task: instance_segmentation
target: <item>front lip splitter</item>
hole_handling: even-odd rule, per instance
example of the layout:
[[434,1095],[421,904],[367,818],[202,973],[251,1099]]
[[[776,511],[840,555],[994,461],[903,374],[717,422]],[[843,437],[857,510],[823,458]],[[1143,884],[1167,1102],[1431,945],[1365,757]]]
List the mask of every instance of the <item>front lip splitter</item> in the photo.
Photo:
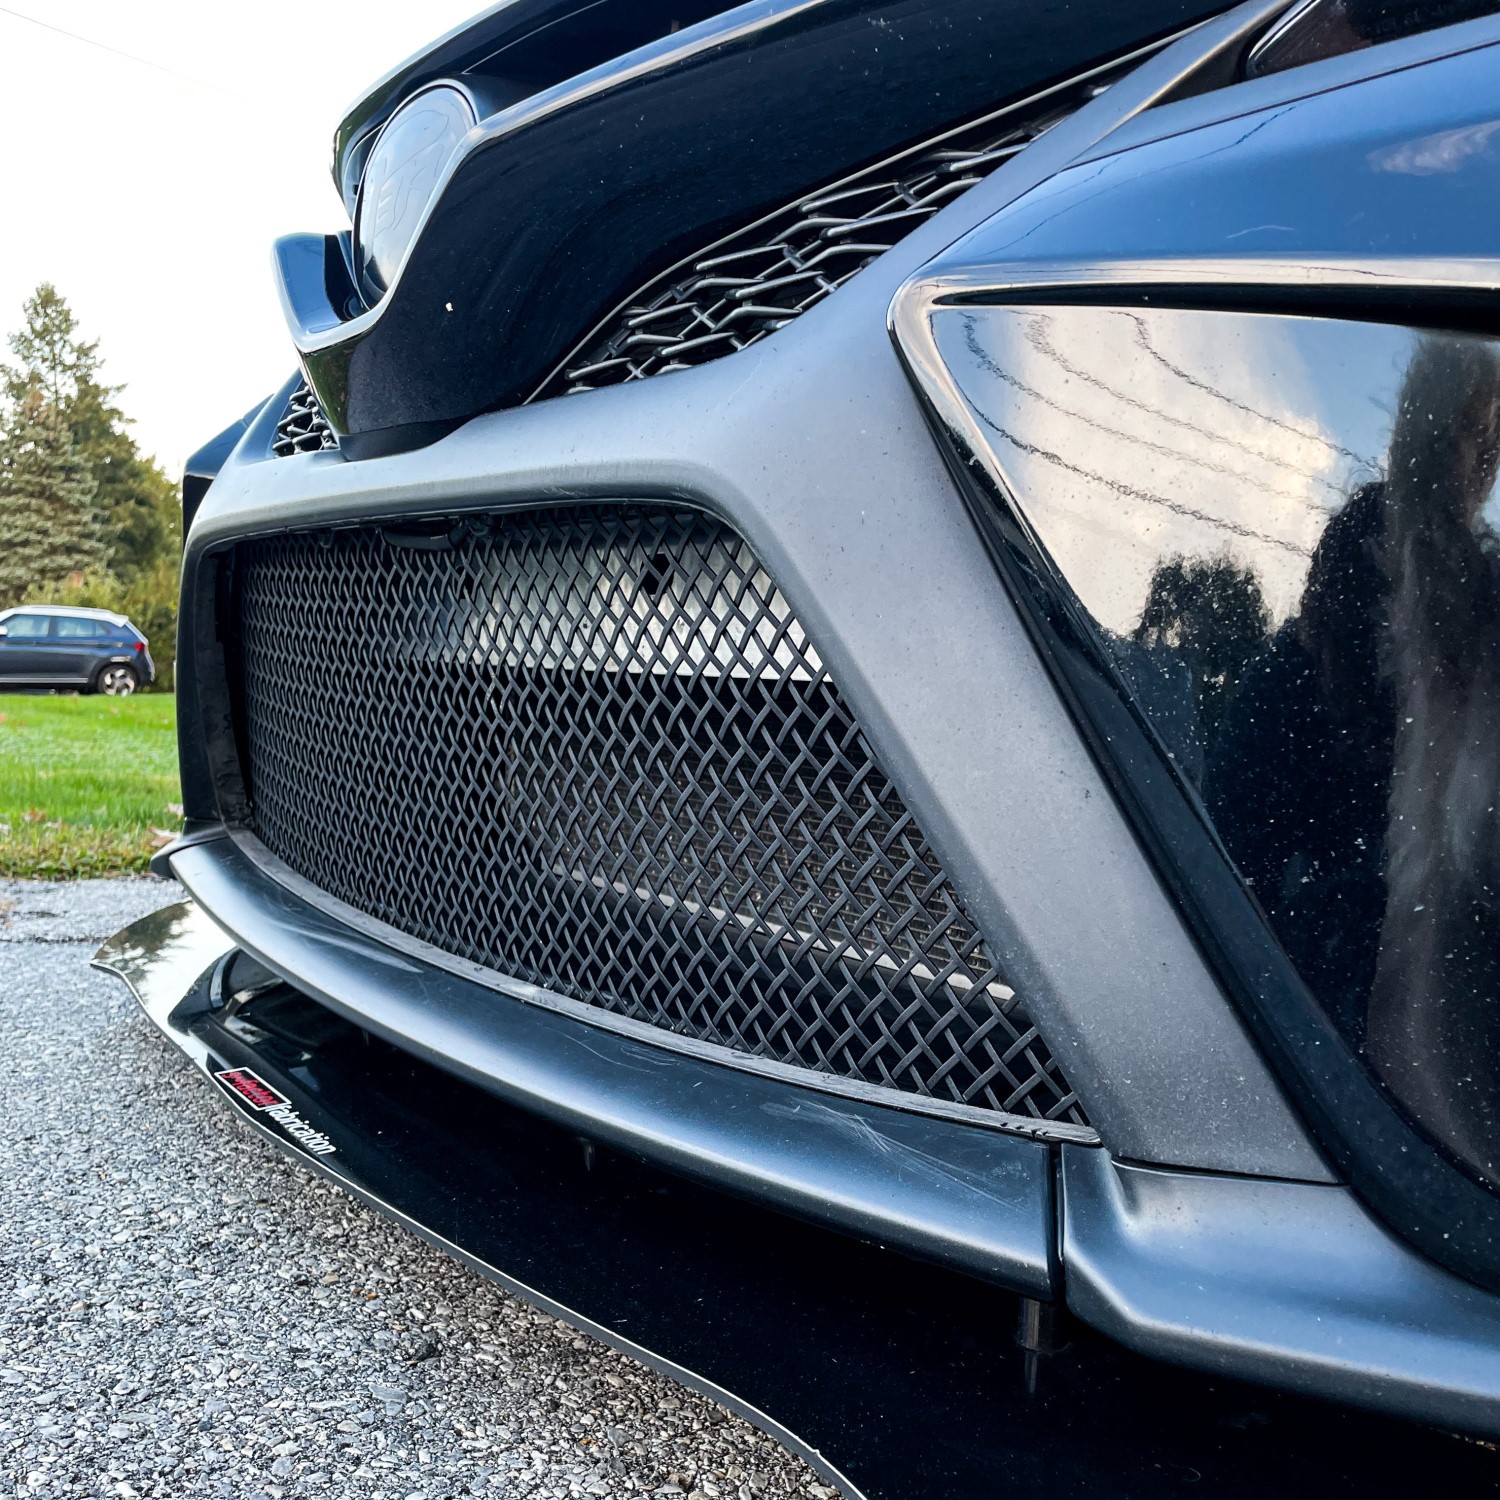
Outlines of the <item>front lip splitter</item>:
[[1159,1497],[1166,1476],[1207,1480],[1220,1496],[1315,1495],[1378,1488],[1394,1463],[1418,1462],[1462,1493],[1494,1478],[1488,1452],[1434,1431],[1155,1364],[1076,1327],[1070,1345],[1042,1357],[1039,1379],[1028,1392],[1028,1353],[1016,1344],[1022,1300],[1008,1291],[734,1198],[586,1142],[383,1042],[284,984],[225,1003],[223,977],[234,942],[190,900],[133,923],[99,949],[94,964],[123,978],[154,1023],[209,1081],[238,1118],[295,1158],[537,1307],[735,1410],[800,1455],[846,1495],[874,1500],[925,1500],[934,1494]]

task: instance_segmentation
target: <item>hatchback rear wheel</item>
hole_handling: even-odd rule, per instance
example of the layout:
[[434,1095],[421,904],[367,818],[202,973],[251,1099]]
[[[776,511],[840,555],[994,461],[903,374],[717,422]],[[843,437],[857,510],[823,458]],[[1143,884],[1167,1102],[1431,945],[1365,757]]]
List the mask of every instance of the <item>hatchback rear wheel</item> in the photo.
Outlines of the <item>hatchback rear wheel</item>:
[[133,694],[139,686],[139,679],[134,668],[127,664],[115,663],[105,665],[95,677],[94,691],[111,696],[127,696]]

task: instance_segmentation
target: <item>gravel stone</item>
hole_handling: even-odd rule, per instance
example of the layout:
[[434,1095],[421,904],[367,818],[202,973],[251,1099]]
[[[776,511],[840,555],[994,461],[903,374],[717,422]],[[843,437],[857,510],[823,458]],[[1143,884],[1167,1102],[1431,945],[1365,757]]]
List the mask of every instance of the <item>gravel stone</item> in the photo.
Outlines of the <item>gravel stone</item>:
[[175,882],[144,876],[132,878],[70,882],[0,880],[0,944],[74,943],[98,945],[126,925],[158,909],[184,899],[184,892]]
[[123,924],[181,896],[175,884],[147,879],[69,883],[0,882],[0,1034],[6,1081],[0,1104],[0,1497],[88,1497],[92,1500],[456,1500],[464,1495],[569,1500],[583,1496],[674,1495],[763,1500],[834,1495],[803,1463],[740,1419],[503,1292],[304,1170],[237,1125],[114,979],[86,967],[95,946]]

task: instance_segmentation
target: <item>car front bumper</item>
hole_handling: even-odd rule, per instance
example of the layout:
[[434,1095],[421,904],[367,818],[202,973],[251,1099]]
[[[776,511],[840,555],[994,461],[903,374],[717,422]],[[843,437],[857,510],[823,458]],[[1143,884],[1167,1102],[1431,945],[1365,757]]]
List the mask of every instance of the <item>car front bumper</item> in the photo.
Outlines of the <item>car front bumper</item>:
[[[977,1431],[971,1397],[1006,1408],[983,1359],[1011,1368],[1017,1302],[1059,1305],[1146,1354],[1453,1427],[1500,1434],[1500,1300],[1431,1265],[1377,1223],[1336,1179],[1249,1037],[1077,731],[983,547],[886,333],[894,291],[936,252],[1172,89],[1212,39],[1214,22],[1111,88],[772,339],[694,371],[478,417],[426,449],[353,463],[327,452],[274,460],[272,435],[286,392],[252,422],[198,508],[185,556],[179,694],[187,836],[160,859],[197,902],[190,959],[171,934],[128,932],[100,959],[129,978],[160,1025],[210,1074],[250,1064],[335,1150],[312,1161],[577,1322],[632,1341],[768,1420],[853,1491],[910,1494],[922,1462],[952,1476],[977,1473],[939,1435]],[[689,504],[746,539],[815,639],[854,712],[1087,1106],[1094,1131],[950,1120],[903,1099],[794,1083],[667,1040],[628,1034],[427,951],[309,887],[250,835],[233,790],[238,752],[215,570],[238,543],[264,533],[627,500]],[[661,1227],[511,1198],[478,1216],[460,1210],[474,1186],[506,1175],[550,1130],[642,1163],[665,1194],[698,1194],[775,1264],[779,1290],[749,1281],[744,1251],[710,1235],[693,1266],[664,1251]],[[248,951],[342,1025],[394,1047],[412,1085],[397,1103],[359,1074],[351,1047],[284,1066],[224,1025],[184,973],[222,942]],[[834,1277],[839,1255],[865,1257],[855,1239],[888,1247],[857,1301],[806,1280],[791,1246]],[[707,1350],[681,1319],[685,1286],[715,1306],[738,1288],[742,1306],[723,1313],[734,1351]],[[891,1442],[876,1429],[896,1409],[919,1463],[848,1476]],[[623,1308],[598,1274],[601,1245],[645,1258]],[[766,1318],[816,1328],[817,1379],[786,1365],[808,1340],[765,1341]],[[868,1366],[877,1394],[861,1415],[828,1390]],[[528,1237],[530,1220],[552,1225],[571,1215],[571,1255]],[[938,1412],[912,1396],[913,1373],[951,1403]],[[430,1159],[432,1140],[445,1141],[461,1172]],[[1123,1354],[1082,1338],[1104,1369]],[[1024,1462],[1014,1446],[980,1480]],[[484,1141],[515,1140],[514,1160]]]

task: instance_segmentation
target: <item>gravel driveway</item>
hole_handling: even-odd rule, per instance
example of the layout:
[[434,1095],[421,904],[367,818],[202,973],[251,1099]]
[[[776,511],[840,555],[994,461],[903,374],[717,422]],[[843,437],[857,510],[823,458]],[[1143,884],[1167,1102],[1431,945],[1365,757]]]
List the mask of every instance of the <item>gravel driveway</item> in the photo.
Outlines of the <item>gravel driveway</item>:
[[178,897],[176,886],[148,880],[0,884],[0,1396],[0,1496],[307,1497],[414,1500],[474,1494],[538,1498],[638,1494],[739,1497],[834,1496],[804,1465],[739,1419],[517,1301],[296,1166],[241,1128],[143,1017],[120,982],[86,967],[96,944],[126,922]]

